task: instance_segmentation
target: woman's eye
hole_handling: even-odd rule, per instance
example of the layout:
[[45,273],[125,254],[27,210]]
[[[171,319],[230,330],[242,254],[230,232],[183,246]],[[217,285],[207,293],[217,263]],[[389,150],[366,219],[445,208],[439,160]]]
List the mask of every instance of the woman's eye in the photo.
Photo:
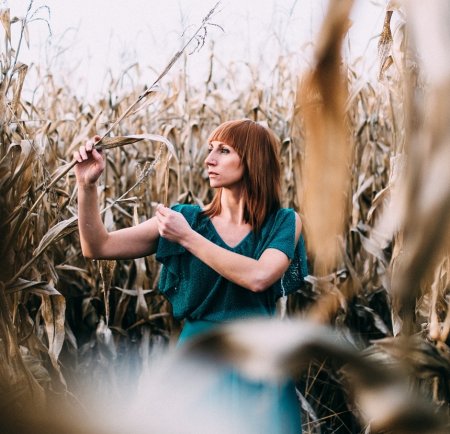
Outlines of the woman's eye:
[[227,149],[226,148],[222,148],[221,151],[221,153],[229,154],[227,153],[231,152]]

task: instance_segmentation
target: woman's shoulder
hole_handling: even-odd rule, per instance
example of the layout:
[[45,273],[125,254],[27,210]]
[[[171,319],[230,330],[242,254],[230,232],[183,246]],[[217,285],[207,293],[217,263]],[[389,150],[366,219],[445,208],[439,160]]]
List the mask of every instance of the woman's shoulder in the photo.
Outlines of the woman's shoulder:
[[295,211],[293,208],[279,208],[276,212],[277,216],[295,215],[296,212]]
[[295,209],[291,208],[281,208],[277,211],[276,215],[276,219],[291,219],[293,218],[296,223],[301,223],[300,215],[299,214]]
[[196,212],[201,211],[201,207],[199,205],[195,204],[182,204],[178,203],[171,206],[172,209],[179,212]]
[[171,205],[171,209],[175,211],[180,212],[186,218],[188,222],[192,224],[192,222],[196,220],[198,216],[202,211],[202,209],[199,205],[193,204],[176,204],[172,206]]
[[292,208],[279,208],[270,215],[266,222],[266,229],[270,231],[283,231],[292,232],[290,231],[299,232],[301,229],[301,221],[298,213]]
[[292,208],[280,208],[273,213],[272,212],[272,217],[275,222],[278,222],[287,220],[294,219],[294,222],[298,217],[298,213]]

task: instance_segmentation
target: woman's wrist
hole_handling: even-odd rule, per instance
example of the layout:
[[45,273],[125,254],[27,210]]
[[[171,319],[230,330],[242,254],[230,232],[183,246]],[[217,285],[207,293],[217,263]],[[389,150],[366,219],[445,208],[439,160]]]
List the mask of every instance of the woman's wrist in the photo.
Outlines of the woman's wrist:
[[88,190],[96,189],[97,187],[97,182],[89,183],[91,182],[78,182],[78,187],[79,189]]
[[195,237],[199,234],[191,228],[184,236],[180,239],[179,244],[187,250],[191,250],[190,249],[195,241]]

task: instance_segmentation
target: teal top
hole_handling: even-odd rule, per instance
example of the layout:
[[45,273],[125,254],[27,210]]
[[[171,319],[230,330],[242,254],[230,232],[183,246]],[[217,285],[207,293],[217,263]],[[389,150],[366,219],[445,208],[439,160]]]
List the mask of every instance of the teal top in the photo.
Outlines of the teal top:
[[258,315],[270,316],[275,313],[276,301],[279,297],[295,292],[303,286],[304,278],[307,274],[307,267],[304,241],[302,235],[295,246],[295,211],[289,208],[282,208],[267,217],[258,235],[252,231],[235,246],[231,247],[225,243],[217,232],[209,217],[204,214],[198,205],[174,205],[172,209],[183,214],[192,228],[207,239],[226,249],[257,260],[267,248],[274,248],[284,252],[291,261],[290,266],[282,278],[265,291],[256,293],[229,281],[197,258],[179,244],[160,237],[155,258],[163,264],[159,282],[159,289],[172,304],[174,316],[178,319],[217,321],[226,321]]

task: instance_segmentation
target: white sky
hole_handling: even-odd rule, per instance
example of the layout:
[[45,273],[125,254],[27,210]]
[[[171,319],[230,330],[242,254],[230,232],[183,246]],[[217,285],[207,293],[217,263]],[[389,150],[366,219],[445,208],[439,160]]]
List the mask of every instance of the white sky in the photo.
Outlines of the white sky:
[[[183,29],[189,36],[217,0],[34,0],[32,10],[44,5],[50,9],[50,18],[46,9],[39,10],[36,17],[48,18],[53,34],[49,37],[47,25],[42,21],[36,21],[29,24],[30,48],[24,45],[19,56],[22,62],[39,66],[49,66],[55,75],[64,70],[69,72],[70,81],[79,95],[86,96],[104,94],[109,70],[116,77],[135,62],[139,63],[144,83],[150,84],[156,73],[161,71],[173,54],[181,47]],[[206,77],[210,41],[215,40],[214,53],[225,64],[232,62],[248,62],[259,65],[261,69],[269,70],[279,53],[295,52],[298,65],[307,61],[311,55],[311,42],[318,29],[327,5],[327,0],[222,0],[214,22],[222,26],[225,32],[213,27],[208,28],[207,43],[200,52],[188,57],[189,76],[203,82]],[[355,0],[352,16],[353,23],[345,50],[352,60],[359,58],[359,70],[369,74],[376,66],[376,36],[381,30],[384,14],[384,6],[375,6],[372,0]],[[30,0],[0,0],[11,8],[11,16],[24,17]],[[13,29],[17,39],[19,25],[15,24]],[[182,60],[176,67],[182,67]],[[384,0],[377,0],[383,5]]]

